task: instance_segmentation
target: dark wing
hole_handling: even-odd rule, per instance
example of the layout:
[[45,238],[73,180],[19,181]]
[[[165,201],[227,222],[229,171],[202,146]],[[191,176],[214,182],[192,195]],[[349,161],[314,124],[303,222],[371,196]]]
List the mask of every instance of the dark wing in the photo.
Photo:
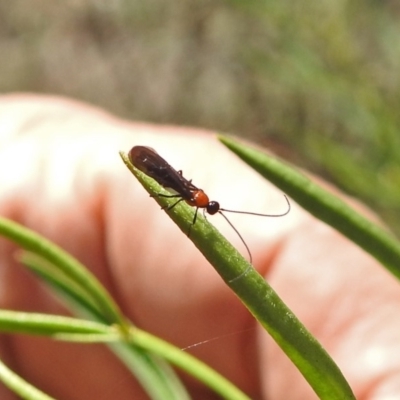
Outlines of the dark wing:
[[152,148],[143,146],[135,146],[130,151],[128,155],[130,160],[135,167],[158,182],[163,187],[172,189],[184,198],[191,199],[193,190],[197,190],[197,188],[189,181],[182,176],[180,172],[177,171],[172,167]]

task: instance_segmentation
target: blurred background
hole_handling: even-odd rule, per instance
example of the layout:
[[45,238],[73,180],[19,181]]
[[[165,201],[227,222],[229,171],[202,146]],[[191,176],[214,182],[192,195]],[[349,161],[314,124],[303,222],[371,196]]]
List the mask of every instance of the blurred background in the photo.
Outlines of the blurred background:
[[311,0],[307,1],[193,0],[166,2],[158,0],[68,0],[60,2],[49,0],[0,0],[0,93],[26,91],[64,95],[98,105],[118,115],[131,119],[196,126],[236,134],[269,147],[294,163],[322,175],[349,193],[360,198],[376,210],[399,236],[400,228],[400,3],[392,0]]

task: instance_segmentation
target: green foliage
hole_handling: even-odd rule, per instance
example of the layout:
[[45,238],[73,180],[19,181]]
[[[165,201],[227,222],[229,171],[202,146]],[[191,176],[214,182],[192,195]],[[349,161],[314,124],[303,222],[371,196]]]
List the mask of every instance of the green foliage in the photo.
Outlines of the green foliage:
[[[0,218],[0,235],[6,237],[22,247],[25,251],[19,254],[19,260],[45,281],[52,289],[56,291],[74,313],[85,316],[93,321],[60,316],[0,310],[0,332],[48,336],[54,339],[90,343],[106,343],[139,381],[151,399],[160,400],[189,400],[190,396],[167,361],[180,367],[207,385],[224,398],[235,400],[250,400],[231,383],[200,361],[179,349],[133,326],[121,313],[111,296],[95,277],[78,261],[54,244],[37,234],[7,219]],[[51,398],[21,378],[0,361],[0,380],[22,398],[29,400],[51,400]]]
[[[365,200],[378,211],[395,231],[400,235],[400,186],[397,181],[400,174],[400,115],[398,111],[400,100],[400,29],[397,18],[398,6],[396,2],[330,1],[289,2],[245,1],[172,2],[125,0],[118,2],[44,2],[35,0],[28,10],[24,1],[4,2],[0,4],[0,52],[7,55],[0,64],[0,92],[25,91],[59,93],[92,102],[126,117],[162,122],[189,124],[236,133],[260,141],[294,160],[298,164],[323,174],[349,192]],[[27,248],[36,254],[22,253],[21,259],[80,311],[101,322],[117,322],[129,337],[128,324],[106,292],[81,269],[81,265],[53,248],[52,244],[33,241]],[[147,354],[115,347],[115,351],[142,377],[145,386],[155,387],[153,377],[167,391],[153,394],[163,399],[171,393],[182,393],[177,385],[172,389],[165,383],[170,373],[167,367]],[[0,373],[10,378],[10,384],[20,381],[4,366],[0,365]],[[199,219],[199,237],[195,231],[192,239],[201,241],[201,228],[207,225]],[[176,209],[184,216],[190,212],[183,207]],[[396,243],[390,238],[389,243],[396,254]],[[384,259],[391,253],[381,246]],[[239,263],[234,274],[246,267]],[[6,224],[11,234],[16,227]],[[222,251],[232,251],[227,243]],[[366,250],[374,247],[367,243]]]
[[276,158],[268,157],[264,152],[243,145],[233,139],[226,137],[220,137],[220,141],[263,176],[289,195],[295,201],[314,216],[336,229],[373,256],[395,276],[400,280],[400,242],[385,229],[377,225],[357,212],[336,196],[321,187],[303,174],[297,171],[287,163]]

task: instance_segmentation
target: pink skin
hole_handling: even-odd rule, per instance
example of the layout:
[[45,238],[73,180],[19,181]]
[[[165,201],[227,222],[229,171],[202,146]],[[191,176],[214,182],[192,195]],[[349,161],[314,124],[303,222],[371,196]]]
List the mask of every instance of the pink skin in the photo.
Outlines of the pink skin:
[[[22,95],[0,97],[0,215],[11,218],[39,232],[69,251],[89,267],[117,299],[123,310],[135,324],[183,347],[223,335],[232,334],[188,350],[217,369],[247,392],[252,399],[315,399],[307,384],[265,332],[258,328],[252,318],[202,256],[145,192],[119,159],[118,152],[139,144],[153,147],[169,162],[225,208],[272,213],[282,212],[286,205],[281,193],[266,183],[219,144],[209,132],[186,128],[158,126],[121,121],[100,110],[78,103],[57,98]],[[358,399],[400,398],[400,288],[398,282],[369,256],[338,234],[301,210],[292,201],[292,211],[287,217],[274,219],[235,215],[232,220],[245,238],[253,254],[254,264],[303,322],[327,349],[339,365],[352,386]],[[146,399],[138,384],[101,345],[70,344],[23,336],[1,336],[0,356],[9,366],[57,399]],[[0,239],[0,308],[58,313],[66,312],[27,271],[13,260],[14,245]],[[210,216],[208,220],[222,229],[246,257],[245,250],[235,235],[219,216]],[[186,381],[195,399],[216,399],[214,395],[192,379]],[[17,398],[0,384],[0,399],[9,400]]]

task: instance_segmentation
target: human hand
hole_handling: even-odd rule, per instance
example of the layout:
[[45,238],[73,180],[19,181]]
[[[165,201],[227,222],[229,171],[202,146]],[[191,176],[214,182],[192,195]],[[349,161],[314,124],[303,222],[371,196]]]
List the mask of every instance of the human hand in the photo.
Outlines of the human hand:
[[[311,389],[282,352],[262,330],[193,245],[159,208],[122,164],[117,152],[139,144],[153,147],[172,165],[226,208],[271,213],[281,212],[286,204],[281,193],[268,184],[220,145],[207,131],[124,122],[89,106],[54,98],[30,96],[4,96],[0,101],[0,215],[11,218],[49,238],[74,255],[92,270],[117,300],[126,315],[138,326],[162,337],[183,348],[208,339],[220,338],[188,350],[217,369],[255,399],[313,399]],[[400,304],[399,283],[361,250],[333,230],[313,218],[292,204],[292,211],[287,217],[272,219],[236,215],[232,219],[252,251],[255,266],[337,362],[358,397],[383,399],[400,395],[399,362],[400,324],[394,316]],[[38,387],[59,399],[135,399],[146,398],[136,382],[103,346],[56,343],[46,339],[7,335],[0,343],[1,356],[8,365]],[[54,313],[65,311],[34,278],[16,263],[13,257],[14,246],[1,239],[0,246],[0,304],[2,308]],[[220,228],[246,256],[245,249],[225,221],[215,216],[208,219]],[[192,379],[187,381],[195,399],[211,399],[216,398]],[[6,400],[16,398],[0,385],[0,398]]]

